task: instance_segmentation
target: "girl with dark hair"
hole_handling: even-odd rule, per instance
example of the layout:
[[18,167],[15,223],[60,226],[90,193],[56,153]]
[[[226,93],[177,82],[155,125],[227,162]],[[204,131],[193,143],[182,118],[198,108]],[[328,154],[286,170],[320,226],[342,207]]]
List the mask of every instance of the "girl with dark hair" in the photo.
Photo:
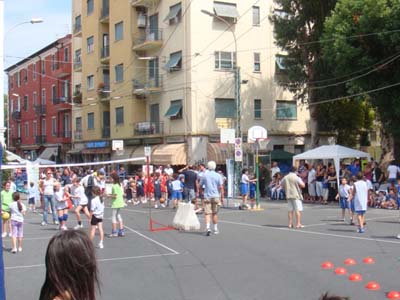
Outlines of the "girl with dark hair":
[[104,235],[103,226],[104,206],[103,199],[104,198],[100,197],[101,191],[100,187],[96,186],[94,186],[92,190],[93,197],[91,205],[91,223],[90,221],[91,227],[90,236],[91,240],[93,240],[95,235],[96,230],[96,226],[98,228],[100,237],[100,241],[98,245],[99,248],[102,249],[104,248],[103,241]]
[[[120,177],[115,173],[111,173],[111,177],[113,181],[112,189],[112,193],[110,196],[112,200],[111,204],[112,212],[112,231],[109,237],[115,237],[119,236],[122,237],[125,235],[124,231],[123,222],[122,218],[120,214],[120,211],[125,205],[123,197],[123,189],[120,182]],[[119,224],[119,229],[117,232],[117,227]]]
[[61,231],[51,238],[47,248],[45,260],[46,270],[46,276],[45,281],[41,289],[39,300],[96,300],[96,286],[100,291],[99,287],[98,270],[96,260],[94,247],[88,235],[83,230],[71,230],[69,231]]
[[18,240],[18,252],[22,252],[23,225],[25,212],[26,212],[26,208],[24,204],[20,200],[20,193],[15,191],[12,195],[13,202],[10,205],[11,218],[12,234],[12,248],[11,252],[16,254],[17,250],[17,238]]

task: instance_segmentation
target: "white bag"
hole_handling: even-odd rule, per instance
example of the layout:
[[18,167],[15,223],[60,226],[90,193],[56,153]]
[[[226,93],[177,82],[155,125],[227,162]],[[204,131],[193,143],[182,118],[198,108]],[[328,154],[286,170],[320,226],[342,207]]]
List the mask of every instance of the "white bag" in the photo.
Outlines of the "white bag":
[[200,228],[200,223],[198,218],[195,212],[194,205],[190,203],[179,203],[177,211],[173,220],[173,224],[174,228],[187,231],[192,230],[199,230]]

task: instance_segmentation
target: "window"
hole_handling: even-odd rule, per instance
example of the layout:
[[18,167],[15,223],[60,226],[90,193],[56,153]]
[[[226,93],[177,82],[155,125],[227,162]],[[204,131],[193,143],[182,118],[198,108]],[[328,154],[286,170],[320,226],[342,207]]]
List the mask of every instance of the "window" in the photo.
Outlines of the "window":
[[21,138],[21,125],[19,122],[17,125],[17,137],[20,138]]
[[261,119],[262,115],[261,106],[261,99],[254,99],[254,118],[257,119]]
[[17,83],[17,87],[20,87],[21,83],[20,72],[17,72],[16,77],[17,75],[17,80],[16,78]]
[[25,137],[29,137],[29,124],[30,123],[26,122],[24,128],[25,133]]
[[21,109],[21,99],[19,96],[17,99],[17,111],[19,111],[20,113]]
[[67,102],[69,97],[69,82],[70,81],[66,80],[62,83],[62,97],[64,98],[63,100]]
[[76,84],[75,87],[75,93],[81,93],[81,84]]
[[94,75],[91,75],[87,76],[87,90],[93,90],[94,88]]
[[171,101],[170,106],[165,115],[165,117],[169,117],[171,120],[178,119],[182,119],[182,100],[173,100],[175,101]]
[[296,120],[297,118],[297,102],[295,101],[276,101],[276,119],[279,120]]
[[294,148],[294,154],[300,154],[304,152],[305,146],[303,145],[295,145]]
[[68,62],[69,60],[69,48],[67,47],[65,48],[64,49],[64,62]]
[[87,116],[87,129],[89,130],[93,130],[94,128],[94,113],[92,112],[90,113],[88,113]]
[[87,39],[87,53],[90,53],[94,51],[94,37],[92,36],[88,38]]
[[57,121],[56,117],[52,117],[51,121],[52,123],[52,136],[57,136]]
[[79,15],[75,17],[74,30],[75,33],[81,31],[81,15]]
[[116,125],[123,125],[124,123],[124,111],[123,107],[117,107],[116,109],[115,107],[116,121]]
[[41,74],[45,74],[45,60],[41,60]]
[[115,41],[118,41],[123,39],[123,22],[120,22],[115,24]]
[[236,106],[235,101],[234,99],[226,98],[216,98],[215,101],[215,118],[236,118]]
[[181,2],[170,7],[170,9],[169,13],[165,19],[164,18],[164,22],[168,21],[170,25],[176,24],[180,22],[181,20],[181,9],[182,11]]
[[235,21],[238,17],[239,15],[236,6],[237,5],[233,3],[219,2],[214,2],[214,12],[217,16]]
[[34,63],[33,66],[32,77],[34,81],[36,78],[36,63]]
[[76,131],[82,131],[82,119],[81,117],[77,117],[75,120],[75,125]]
[[87,15],[89,15],[93,13],[94,9],[94,0],[87,0]]
[[259,26],[260,24],[260,8],[257,6],[253,6],[252,10],[253,12],[253,26]]
[[52,85],[51,94],[51,96],[53,104],[56,104],[56,100],[57,96],[56,91],[56,86],[54,85]]
[[37,121],[33,121],[33,135],[35,138],[38,134],[36,133],[38,133],[37,126]]
[[28,79],[28,70],[26,67],[24,70],[24,82],[27,83]]
[[44,105],[46,104],[46,90],[44,89],[42,89],[41,96],[41,104]]
[[52,55],[51,60],[51,67],[52,71],[56,70],[57,69],[56,56],[54,55]]
[[273,150],[279,150],[284,151],[284,145],[273,145]]
[[171,53],[170,56],[170,58],[166,65],[163,67],[169,72],[171,72],[181,70],[182,66],[182,51],[178,51],[180,52]]
[[33,92],[33,106],[36,107],[37,105],[37,93],[35,92]]
[[47,135],[46,132],[46,120],[47,119],[43,118],[41,124],[42,122],[41,127],[42,125],[41,131],[41,135],[47,136],[45,135]]
[[254,53],[254,72],[260,72],[261,70],[261,64],[260,57],[260,53]]
[[124,79],[124,75],[123,64],[119,64],[115,66],[115,81],[118,82],[122,82]]
[[28,95],[25,95],[24,98],[24,104],[23,105],[24,111],[28,111]]
[[9,81],[9,88],[12,89],[13,89],[13,87],[14,77],[12,76],[10,76],[8,77]]
[[234,52],[230,52],[216,51],[215,54],[215,69],[220,70],[234,70],[232,69],[236,67],[236,53]]

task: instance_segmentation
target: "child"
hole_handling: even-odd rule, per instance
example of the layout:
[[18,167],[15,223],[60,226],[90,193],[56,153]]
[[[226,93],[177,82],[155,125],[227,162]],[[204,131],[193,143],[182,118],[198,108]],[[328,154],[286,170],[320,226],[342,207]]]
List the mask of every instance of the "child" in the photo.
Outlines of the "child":
[[[1,191],[1,201],[2,199],[1,206],[1,213],[5,212],[10,213],[10,209],[9,205],[13,202],[12,193],[10,190],[11,183],[8,180],[4,185],[4,190]],[[7,236],[7,227],[9,228],[9,232],[8,234],[10,238],[12,236],[11,232],[12,232],[11,228],[11,224],[10,220],[3,220],[2,232],[2,236],[3,238]]]
[[173,209],[176,209],[178,204],[178,201],[181,201],[182,199],[183,184],[179,177],[180,176],[176,173],[172,175],[174,180],[171,182],[172,188],[172,195],[173,205]]
[[394,189],[395,188],[390,188],[388,197],[385,199],[387,200],[381,203],[381,208],[388,209],[392,209],[396,207],[396,193]]
[[12,238],[12,248],[11,253],[17,253],[17,238],[18,240],[18,252],[22,252],[23,225],[25,212],[26,212],[26,208],[24,204],[20,200],[20,196],[19,192],[14,192],[12,195],[13,202],[9,206],[11,213]]
[[160,173],[156,172],[155,174],[155,178],[153,183],[154,185],[154,195],[155,203],[154,208],[158,208],[159,205],[161,205],[160,200],[162,196],[161,184],[161,180]]
[[71,195],[71,198],[77,199],[78,203],[77,208],[76,206],[75,212],[78,224],[74,227],[74,229],[78,229],[83,228],[80,213],[82,209],[84,213],[89,220],[91,219],[90,214],[87,206],[88,204],[88,199],[85,193],[85,189],[84,189],[83,185],[80,184],[79,178],[74,178],[73,181],[73,185],[75,188],[74,193],[75,194]]
[[31,213],[36,211],[36,201],[39,197],[39,192],[37,188],[34,183],[35,182],[30,182],[30,186],[28,189],[28,202]]
[[167,175],[166,185],[167,189],[167,205],[165,206],[169,207],[169,204],[172,199],[173,191],[172,184],[173,180],[174,179],[170,177],[172,176]]
[[[123,192],[123,191],[118,174],[112,172],[111,177],[113,181],[112,189],[112,193],[110,196],[112,199],[111,207],[112,209],[112,231],[109,237],[115,237],[119,236],[121,237],[125,236],[123,222],[122,218],[120,214],[120,210],[124,207]],[[117,232],[117,225],[119,225],[119,229]]]
[[360,233],[364,233],[365,231],[364,227],[365,219],[365,214],[367,210],[368,194],[368,187],[367,183],[363,179],[363,175],[360,171],[357,175],[357,180],[354,184],[354,188],[352,189],[351,198],[352,200],[354,197],[354,202],[355,210],[357,214],[358,225],[358,229],[357,232]]
[[127,203],[132,203],[133,201],[133,191],[131,183],[132,183],[132,179],[131,177],[127,183],[125,190],[125,192]]
[[384,203],[385,202],[387,197],[386,198],[386,194],[385,191],[379,191],[377,196],[375,200],[375,208],[381,208],[382,203]]
[[104,210],[104,206],[103,199],[104,198],[100,197],[101,191],[99,187],[95,186],[92,191],[93,195],[92,203],[91,208],[91,227],[90,236],[91,240],[93,240],[95,235],[96,227],[98,228],[100,236],[100,241],[98,245],[99,248],[102,249],[104,248],[103,242],[104,234],[102,223],[103,222]]
[[137,201],[138,201],[144,204],[145,203],[147,202],[146,198],[143,197],[145,196],[144,189],[144,184],[143,175],[141,174],[140,173],[136,183],[136,191]]
[[351,188],[349,184],[348,186],[347,180],[344,176],[341,180],[341,183],[339,187],[339,191],[337,195],[336,196],[336,200],[340,199],[339,200],[341,209],[342,209],[342,219],[344,223],[345,221],[345,215],[346,209],[349,211],[350,219],[353,219],[352,212],[351,214],[350,208],[349,197],[351,190]]
[[54,187],[55,191],[54,195],[56,204],[56,208],[58,216],[59,225],[59,229],[62,230],[67,230],[66,223],[66,222],[68,218],[68,205],[67,200],[68,200],[65,194],[65,189],[69,189],[65,186],[63,190],[61,187],[61,183],[57,182]]
[[[251,208],[254,208],[255,203],[256,199],[256,195],[257,185],[255,181],[250,181],[249,194],[250,201],[251,203]],[[253,177],[252,175],[250,179],[254,179],[254,175]]]

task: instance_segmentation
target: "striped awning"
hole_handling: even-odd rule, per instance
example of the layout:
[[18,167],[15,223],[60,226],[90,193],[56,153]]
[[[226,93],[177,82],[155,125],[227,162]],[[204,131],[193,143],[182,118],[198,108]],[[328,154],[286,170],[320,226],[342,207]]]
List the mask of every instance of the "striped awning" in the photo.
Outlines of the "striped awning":
[[156,146],[152,154],[151,161],[152,164],[161,165],[165,165],[169,164],[174,165],[187,165],[187,153],[186,144],[180,143],[178,144],[164,144]]
[[226,164],[226,159],[233,159],[234,157],[234,145],[232,144],[212,143],[207,144],[207,155],[208,161],[212,160],[216,162],[216,164]]

